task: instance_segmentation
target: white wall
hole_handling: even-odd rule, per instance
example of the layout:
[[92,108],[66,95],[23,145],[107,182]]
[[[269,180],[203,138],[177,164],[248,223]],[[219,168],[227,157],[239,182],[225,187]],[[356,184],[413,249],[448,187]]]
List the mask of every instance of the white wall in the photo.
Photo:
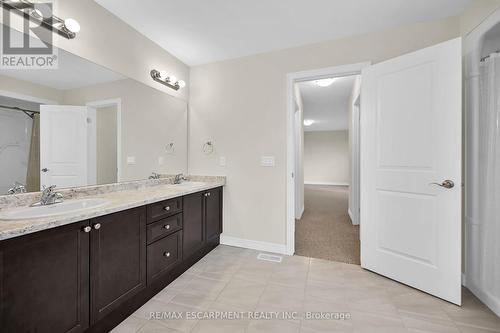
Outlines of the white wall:
[[294,83],[294,94],[296,106],[295,117],[295,144],[294,142],[295,148],[295,218],[300,219],[304,211],[304,165],[303,161],[304,153],[304,128],[303,124],[304,116],[304,112],[302,98],[298,85]]
[[[194,67],[191,69],[189,133],[189,172],[195,174],[227,175],[224,211],[224,235],[244,239],[283,245],[286,239],[286,186],[287,182],[286,165],[286,73],[370,61],[375,63],[456,37],[460,34],[459,18],[449,18],[444,20],[415,24],[395,29],[263,54]],[[210,156],[205,155],[200,148],[207,139],[213,139],[217,152]],[[259,166],[261,155],[271,155],[276,157],[276,166],[272,168]],[[219,166],[218,159],[221,155],[227,158],[226,168]]]
[[313,131],[304,133],[304,184],[346,185],[349,185],[350,181],[349,172],[349,161],[348,130],[343,130],[339,131]]
[[[349,172],[350,184],[349,189],[348,208],[349,214],[354,224],[359,224],[359,192],[360,188],[359,179],[359,122],[359,118],[360,106],[355,105],[357,99],[360,94],[362,77],[357,75],[349,100],[349,134],[349,154],[350,158],[349,165],[350,163]],[[352,118],[354,114],[357,119]],[[353,147],[354,144],[358,147]]]

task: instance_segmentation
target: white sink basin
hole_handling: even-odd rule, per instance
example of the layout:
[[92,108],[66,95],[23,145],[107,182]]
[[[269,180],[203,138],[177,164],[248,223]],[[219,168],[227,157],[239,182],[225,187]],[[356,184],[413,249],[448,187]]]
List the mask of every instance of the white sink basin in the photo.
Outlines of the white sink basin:
[[38,218],[60,215],[102,207],[108,204],[109,200],[96,198],[94,199],[88,199],[72,200],[66,201],[52,205],[41,206],[25,207],[15,208],[4,211],[0,211],[0,220],[14,220]]
[[190,181],[185,181],[179,184],[174,184],[175,186],[182,187],[191,187],[202,186],[206,184],[207,183],[202,182]]

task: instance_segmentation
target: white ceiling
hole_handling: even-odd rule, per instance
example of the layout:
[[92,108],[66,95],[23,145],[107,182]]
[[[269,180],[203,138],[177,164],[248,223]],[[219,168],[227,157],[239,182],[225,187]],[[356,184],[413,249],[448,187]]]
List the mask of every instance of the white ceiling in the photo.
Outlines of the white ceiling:
[[[8,70],[2,69],[0,75],[4,75],[10,77],[61,90],[66,90],[75,89],[87,86],[124,79],[126,78],[121,75],[61,49],[57,49],[58,63],[58,70],[50,69],[18,70]],[[22,40],[22,32],[12,31],[13,38]]]
[[94,0],[188,65],[195,65],[239,57],[318,42],[396,27],[401,25],[453,16],[462,12],[471,0],[212,0],[208,1],[204,0]]
[[300,82],[298,85],[302,98],[304,114],[304,118],[315,121],[311,126],[304,126],[305,131],[348,130],[348,110],[350,97],[356,77],[355,76],[338,78],[333,84],[327,87],[321,87],[312,81]]

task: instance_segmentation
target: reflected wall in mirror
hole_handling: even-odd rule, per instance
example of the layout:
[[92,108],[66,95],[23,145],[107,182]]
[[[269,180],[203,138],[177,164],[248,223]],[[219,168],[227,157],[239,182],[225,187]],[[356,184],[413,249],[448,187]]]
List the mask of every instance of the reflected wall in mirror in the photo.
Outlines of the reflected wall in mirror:
[[147,179],[152,172],[167,174],[187,172],[187,106],[186,102],[102,67],[63,50],[58,49],[58,69],[10,70],[0,70],[0,194],[8,194],[10,188],[24,186],[28,192],[39,191],[42,186],[56,185],[60,188],[112,183],[124,181]]

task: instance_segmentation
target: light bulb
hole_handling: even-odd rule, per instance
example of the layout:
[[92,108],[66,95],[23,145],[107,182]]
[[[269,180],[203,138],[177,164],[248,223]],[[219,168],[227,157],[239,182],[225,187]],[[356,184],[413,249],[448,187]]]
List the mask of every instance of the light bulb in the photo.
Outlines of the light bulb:
[[168,73],[165,71],[163,70],[159,72],[160,78],[162,79],[166,79],[168,77]]
[[177,80],[176,76],[173,75],[169,77],[169,79],[170,83],[174,84],[178,81]]
[[37,19],[43,19],[43,14],[41,10],[34,8],[36,9],[33,9],[29,12],[31,16]]
[[184,88],[186,86],[186,82],[184,80],[180,80],[179,79],[178,84],[180,88]]
[[79,23],[75,19],[69,18],[64,20],[64,25],[67,30],[73,33],[77,33],[79,32],[81,28]]
[[317,80],[315,81],[316,85],[317,85],[321,87],[327,87],[334,83],[336,80],[336,78],[329,78],[325,79]]

